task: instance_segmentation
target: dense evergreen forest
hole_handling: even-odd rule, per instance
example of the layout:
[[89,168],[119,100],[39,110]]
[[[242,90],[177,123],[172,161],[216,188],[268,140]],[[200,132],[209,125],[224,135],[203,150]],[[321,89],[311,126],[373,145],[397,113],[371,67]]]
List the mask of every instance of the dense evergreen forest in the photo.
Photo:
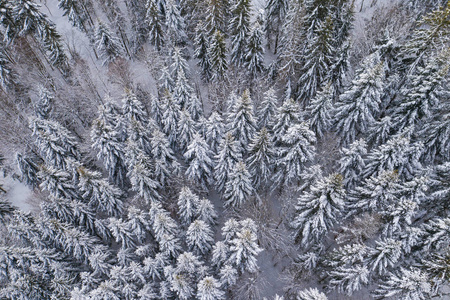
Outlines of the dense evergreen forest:
[[450,2],[441,0],[6,0],[0,0],[0,287],[0,300],[74,300],[227,299],[264,300],[400,299],[405,300],[450,299]]

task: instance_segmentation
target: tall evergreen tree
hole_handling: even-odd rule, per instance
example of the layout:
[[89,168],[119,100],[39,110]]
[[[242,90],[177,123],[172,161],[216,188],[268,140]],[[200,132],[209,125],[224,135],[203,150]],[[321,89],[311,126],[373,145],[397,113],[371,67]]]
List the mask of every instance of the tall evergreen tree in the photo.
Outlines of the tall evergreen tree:
[[191,143],[188,145],[187,150],[184,155],[185,158],[188,162],[189,166],[186,171],[186,174],[188,178],[198,184],[206,190],[208,186],[211,182],[213,165],[212,158],[213,154],[209,148],[205,140],[197,132],[193,137]]
[[253,103],[248,90],[245,90],[242,95],[234,105],[232,111],[229,116],[230,120],[230,132],[236,139],[240,143],[240,147],[241,151],[245,153],[248,148],[248,146],[254,135],[257,127],[253,112]]
[[266,128],[262,128],[256,135],[252,141],[250,145],[249,152],[249,156],[247,160],[247,164],[251,175],[253,179],[253,187],[258,188],[262,186],[270,180],[272,172],[272,166],[275,160],[275,151],[273,147],[273,142],[271,137],[269,133]]
[[318,89],[323,82],[330,70],[335,52],[332,43],[332,35],[333,25],[331,17],[327,17],[325,21],[319,24],[311,40],[307,40],[307,45],[303,55],[302,61],[304,61],[301,71],[301,75],[298,82],[299,87],[297,100],[303,103],[303,106],[308,105],[310,101],[315,95]]
[[95,33],[96,47],[100,54],[103,59],[103,64],[106,64],[112,62],[119,56],[122,54],[122,48],[118,39],[104,23],[99,22]]
[[278,108],[278,99],[275,94],[275,90],[273,88],[269,88],[264,94],[263,102],[262,101],[258,110],[258,127],[260,130],[265,127],[270,132],[272,132],[272,128],[274,124],[275,119],[275,115]]
[[195,50],[194,57],[199,60],[197,64],[201,69],[202,73],[202,77],[207,83],[211,79],[212,75],[211,64],[209,54],[209,40],[205,32],[205,26],[201,20],[196,28],[195,34],[196,32],[194,43]]
[[250,173],[248,171],[244,162],[241,161],[236,164],[231,172],[230,172],[228,180],[225,185],[224,197],[226,206],[237,208],[241,207],[244,203],[249,201],[249,199],[254,193],[254,189],[252,185]]
[[162,49],[160,48],[165,44],[163,26],[164,22],[160,13],[160,11],[157,6],[157,1],[153,0],[147,0],[146,7],[146,17],[145,21],[148,26],[148,33],[151,43],[155,46],[158,51]]
[[238,66],[242,65],[245,61],[245,57],[247,44],[250,30],[250,24],[251,2],[248,0],[237,0],[231,8],[231,18],[229,24],[229,33],[231,40],[231,49],[230,53],[231,57],[231,62]]
[[331,125],[331,116],[332,108],[333,92],[331,84],[326,84],[322,91],[318,91],[316,96],[312,100],[306,109],[308,113],[310,126],[312,131],[314,131],[316,135],[319,139],[324,137],[324,133],[328,131]]
[[255,78],[264,71],[264,59],[263,55],[264,53],[264,49],[262,45],[262,34],[261,29],[259,23],[256,22],[251,29],[245,51],[246,53],[244,59],[247,69],[250,74],[251,78]]
[[228,182],[230,174],[236,163],[242,160],[242,155],[239,149],[239,144],[230,133],[227,133],[221,142],[219,146],[217,155],[215,157],[215,163],[214,172],[215,184],[218,191],[222,193],[225,188],[226,182]]
[[341,175],[336,174],[332,174],[318,181],[315,185],[311,186],[310,191],[303,193],[299,198],[296,207],[296,214],[291,224],[297,231],[296,238],[304,247],[320,241],[321,237],[337,223],[339,218],[342,213],[345,206],[345,192],[343,188],[343,179]]
[[223,35],[220,31],[216,30],[212,36],[210,42],[209,51],[208,49],[211,64],[212,72],[213,72],[212,79],[216,81],[220,80],[224,78],[225,72],[228,68],[226,57],[226,46],[225,39]]
[[270,48],[273,39],[275,39],[274,46],[274,53],[277,53],[278,44],[283,23],[287,13],[288,9],[288,1],[284,0],[268,0],[265,9],[266,20],[265,25],[265,30],[269,47]]
[[381,64],[375,64],[373,57],[370,57],[363,65],[359,72],[350,89],[340,96],[339,100],[336,104],[336,114],[335,116],[336,128],[342,139],[342,144],[348,144],[354,141],[359,133],[366,131],[375,121],[380,112],[381,98],[383,87],[384,72]]

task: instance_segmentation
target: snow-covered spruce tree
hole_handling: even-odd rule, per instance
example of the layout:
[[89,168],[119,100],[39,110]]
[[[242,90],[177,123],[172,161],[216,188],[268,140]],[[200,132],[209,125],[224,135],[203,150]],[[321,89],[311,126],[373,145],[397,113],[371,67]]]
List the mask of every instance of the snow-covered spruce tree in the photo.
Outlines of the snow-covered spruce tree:
[[402,256],[402,241],[396,240],[391,238],[388,238],[377,241],[374,248],[369,248],[369,249],[366,261],[367,266],[373,271],[376,271],[379,275],[383,275],[394,268],[395,265],[399,260]]
[[145,21],[148,27],[148,35],[151,43],[155,46],[158,51],[162,49],[160,48],[165,44],[164,37],[165,36],[163,28],[164,21],[157,4],[158,4],[158,0],[147,0],[146,7],[146,17]]
[[367,285],[369,281],[369,277],[370,273],[368,269],[364,266],[358,265],[353,266],[345,267],[339,267],[329,272],[329,276],[331,277],[330,284],[331,287],[337,289],[341,293],[351,296],[354,292],[360,290],[363,285]]
[[335,107],[336,112],[335,117],[336,129],[341,138],[341,143],[345,145],[353,142],[359,134],[368,130],[371,125],[373,125],[380,112],[381,99],[383,88],[384,71],[382,64],[377,64],[373,55],[364,62],[355,79],[353,80],[351,88],[341,95]]
[[211,38],[215,33],[217,31],[222,32],[220,33],[225,34],[227,30],[227,17],[229,13],[229,0],[207,0],[207,6],[205,20],[205,27],[207,36]]
[[173,175],[178,173],[179,169],[179,164],[177,161],[173,151],[167,138],[164,133],[157,129],[155,129],[152,134],[151,141],[150,139],[151,147],[151,156],[155,161],[154,176],[161,186],[165,186]]
[[450,117],[449,108],[447,104],[443,104],[434,111],[432,120],[424,123],[422,128],[418,131],[417,135],[423,138],[425,152],[424,154],[426,161],[432,162],[436,160],[442,159],[446,160],[450,159]]
[[80,196],[73,182],[71,174],[68,172],[51,166],[43,165],[40,168],[38,175],[40,189],[44,191],[48,191],[52,196],[71,200],[80,199]]
[[225,189],[225,185],[229,180],[230,175],[236,163],[242,160],[242,155],[239,149],[239,144],[230,133],[227,133],[221,142],[218,148],[218,152],[215,157],[214,176],[216,188],[219,193],[223,193]]
[[68,165],[67,159],[71,158],[76,160],[79,159],[80,155],[77,148],[77,144],[74,138],[69,131],[57,122],[50,120],[46,120],[39,118],[30,118],[30,129],[32,130],[32,134],[35,138],[35,142],[39,150],[41,156],[47,164],[62,169],[66,169]]
[[275,115],[277,111],[278,107],[278,99],[275,93],[274,88],[270,88],[264,93],[264,97],[259,107],[258,112],[258,127],[260,130],[265,127],[269,132],[272,132],[272,128],[274,124],[275,119]]
[[39,170],[39,168],[37,164],[30,158],[23,155],[17,152],[16,157],[17,164],[20,172],[22,182],[23,182],[32,188],[33,188],[37,187],[38,183],[38,179],[37,174]]
[[329,82],[330,82],[333,93],[333,97],[336,98],[343,92],[344,85],[346,82],[350,68],[349,54],[350,48],[350,44],[347,42],[339,48],[335,50],[335,57],[332,64],[330,68],[329,74],[327,76]]
[[225,201],[225,205],[229,207],[238,208],[242,206],[245,203],[249,201],[249,198],[253,196],[255,191],[252,183],[252,179],[250,174],[244,162],[239,161],[234,167],[230,173],[227,180],[225,185],[225,189],[223,197]]
[[177,148],[177,143],[178,123],[180,116],[180,108],[170,92],[166,89],[164,96],[163,101],[163,117],[162,121],[163,125],[163,131],[167,136],[170,144],[173,149]]
[[422,164],[420,162],[420,158],[423,152],[423,144],[419,142],[411,143],[409,138],[405,137],[400,134],[393,137],[384,144],[373,150],[369,154],[366,160],[366,166],[363,173],[364,178],[367,178],[373,175],[377,175],[384,171],[393,171],[396,169],[401,179],[405,178],[408,179],[418,172],[422,168]]
[[163,124],[162,125],[163,113],[163,105],[162,100],[158,97],[152,95],[150,99],[150,107],[149,114],[151,118],[155,121],[157,125],[162,128]]
[[212,248],[214,241],[214,235],[212,230],[210,226],[205,222],[201,220],[194,220],[189,226],[186,232],[186,242],[190,250],[199,255],[206,256]]
[[364,157],[367,153],[367,145],[364,140],[360,139],[350,144],[348,148],[341,148],[341,157],[339,161],[339,167],[338,172],[343,175],[344,179],[344,186],[348,189],[352,189],[360,179],[360,175],[363,172],[365,165]]
[[394,170],[395,171],[383,171],[379,174],[366,179],[361,185],[357,187],[349,193],[348,198],[350,211],[353,213],[357,213],[361,211],[367,211],[378,212],[387,208],[391,204],[397,201],[401,187],[399,181],[398,172]]
[[253,103],[248,90],[245,90],[242,95],[236,102],[233,107],[232,111],[228,117],[230,118],[230,132],[236,139],[239,143],[241,152],[245,153],[248,149],[249,144],[253,138],[255,134],[257,126],[253,111]]
[[190,71],[189,66],[186,59],[183,55],[182,50],[180,47],[175,47],[171,56],[170,74],[172,81],[178,79],[179,73],[183,73],[186,78],[190,78]]
[[138,100],[134,92],[127,90],[125,95],[123,98],[123,102],[122,111],[123,115],[127,122],[131,122],[133,120],[140,123],[145,126],[148,122],[148,115],[142,102]]
[[214,153],[218,153],[218,151],[219,145],[223,137],[225,130],[222,116],[216,111],[213,111],[209,117],[206,122],[206,140],[210,147],[213,152]]
[[265,16],[266,14],[265,23],[265,30],[269,48],[269,50],[274,39],[274,44],[273,51],[276,55],[278,48],[278,44],[280,37],[282,26],[284,22],[288,9],[288,1],[284,0],[268,0],[265,9]]
[[299,87],[297,99],[299,102],[303,103],[303,106],[307,106],[312,98],[315,96],[317,90],[322,83],[329,72],[333,61],[333,57],[335,50],[332,44],[332,38],[333,22],[331,17],[327,17],[325,21],[319,24],[310,40],[306,41],[307,45],[303,54],[302,60],[304,63],[300,71],[301,75],[298,81],[298,87]]
[[[238,270],[241,274],[245,272],[253,273],[257,272],[259,268],[257,264],[257,255],[264,250],[258,246],[257,239],[256,225],[251,227],[242,228],[237,232],[235,237],[230,241],[230,256],[228,261]],[[244,221],[254,222],[252,220],[248,219]]]
[[231,52],[230,50],[231,62],[237,66],[241,66],[245,61],[245,56],[246,50],[249,34],[250,28],[250,24],[251,2],[248,0],[236,0],[231,8],[231,18],[229,22],[228,32],[231,39]]
[[382,120],[377,121],[370,126],[368,135],[367,140],[370,143],[374,146],[378,146],[387,142],[388,138],[389,139],[393,132],[393,126],[392,117],[390,116],[386,116],[382,118],[380,119]]
[[308,124],[303,122],[303,123],[293,125],[283,136],[281,140],[283,144],[278,149],[276,160],[276,174],[274,178],[274,189],[297,182],[299,180],[302,173],[307,164],[313,162],[315,154],[315,148],[316,138],[314,133],[309,128]]
[[178,121],[178,132],[177,137],[178,147],[182,152],[186,151],[187,147],[190,143],[192,140],[193,136],[197,133],[196,129],[197,125],[192,119],[190,114],[186,109],[182,109],[180,113],[180,117]]
[[181,14],[181,10],[177,1],[171,0],[165,0],[165,12],[167,31],[167,36],[171,39],[173,43],[178,44],[185,42],[187,38],[186,31],[185,33],[186,26],[184,18]]
[[[188,103],[185,104],[187,110],[190,114],[192,118],[194,121],[199,123],[198,127],[199,127],[201,130],[203,125],[201,121],[205,122],[203,112],[203,104],[200,98],[194,93],[192,93]],[[203,129],[205,129],[204,126]]]
[[139,196],[143,198],[146,202],[147,205],[155,201],[160,200],[160,196],[158,190],[160,187],[159,183],[154,179],[153,175],[154,173],[151,159],[142,151],[136,147],[136,144],[132,143],[128,143],[127,150],[127,156],[126,163],[127,161],[128,171],[127,175],[132,185],[132,190],[138,192]]
[[174,82],[174,78],[176,79],[176,77],[173,78],[173,76],[172,76],[168,66],[164,65],[161,70],[161,74],[159,79],[160,87],[161,85],[160,89],[164,92],[162,92],[165,97],[166,92],[170,92],[169,93],[173,92],[174,87],[175,83]]
[[194,57],[198,59],[197,65],[201,68],[202,75],[202,79],[207,82],[211,79],[212,75],[211,65],[210,60],[209,53],[208,48],[209,50],[209,40],[207,36],[205,30],[206,32],[205,26],[201,20],[196,27],[194,45],[195,48]]
[[450,36],[448,33],[450,26],[448,20],[448,16],[450,12],[450,6],[447,4],[446,6],[435,10],[424,16],[422,18],[418,23],[417,29],[413,32],[412,36],[405,44],[403,51],[405,55],[414,58],[412,63],[409,64],[409,73],[413,73],[416,67],[421,65],[426,58],[431,54],[445,48],[441,47],[449,40]]
[[102,178],[99,172],[92,171],[84,167],[79,167],[77,170],[79,177],[78,187],[82,193],[82,197],[91,207],[95,207],[100,210],[111,216],[117,216],[121,214],[123,210],[122,191],[111,185],[106,179]]
[[119,40],[103,22],[99,21],[96,29],[95,36],[95,41],[96,47],[100,54],[103,60],[103,64],[107,64],[114,61],[117,57],[122,55],[122,48]]
[[91,130],[92,147],[98,151],[97,156],[98,159],[103,161],[105,168],[108,172],[109,178],[112,182],[122,188],[124,184],[126,174],[125,151],[123,141],[119,131],[110,124],[103,118],[104,114],[100,111],[100,116],[96,119],[93,122]]
[[208,51],[210,59],[212,72],[213,72],[212,79],[217,82],[223,79],[226,71],[228,68],[226,53],[226,44],[224,35],[220,31],[216,30],[212,36],[210,41],[210,45]]
[[196,207],[196,215],[198,220],[201,220],[205,222],[211,226],[215,225],[216,221],[216,220],[218,216],[213,204],[212,203],[209,199],[203,198],[198,201]]
[[184,154],[184,156],[187,161],[189,166],[186,171],[186,176],[195,183],[200,185],[204,189],[206,190],[210,183],[212,177],[213,163],[213,154],[205,140],[197,133],[195,133],[190,144],[188,145],[187,150]]
[[297,299],[300,300],[328,300],[328,298],[325,294],[321,292],[316,288],[311,288],[304,290],[300,291],[297,295]]
[[181,224],[187,227],[195,218],[197,214],[197,207],[200,200],[199,200],[198,196],[193,193],[187,186],[183,186],[179,194],[177,202],[178,210],[178,215],[181,221]]
[[394,126],[396,130],[401,131],[408,127],[414,126],[426,120],[431,114],[431,108],[436,107],[439,103],[439,88],[445,81],[446,76],[449,72],[450,68],[448,61],[450,58],[450,52],[447,51],[437,57],[432,57],[424,68],[418,67],[417,69],[417,73],[409,76],[410,84],[401,92],[404,96],[403,100],[394,109],[393,113],[395,117]]
[[225,299],[225,292],[221,289],[221,285],[218,280],[211,276],[207,276],[198,282],[197,287],[197,299],[202,300],[221,300]]
[[311,130],[315,133],[317,138],[320,139],[324,137],[324,133],[328,131],[331,125],[331,121],[332,119],[331,115],[332,111],[333,93],[332,87],[330,83],[324,84],[323,91],[318,91],[315,97],[314,97],[306,108],[306,110],[308,113],[308,122],[309,120]]
[[34,105],[35,112],[37,117],[39,117],[43,119],[49,119],[53,106],[54,97],[51,92],[44,87],[45,86],[40,85],[38,88],[38,94],[39,98],[36,101]]
[[285,135],[289,128],[299,123],[300,123],[301,118],[298,104],[292,99],[286,99],[280,107],[279,107],[275,116],[275,121],[273,127],[273,133],[274,143],[276,147],[280,146],[283,142],[282,141],[283,136]]
[[252,141],[249,148],[249,155],[247,159],[247,163],[249,171],[253,179],[252,183],[256,190],[257,189],[264,186],[270,179],[272,174],[273,164],[275,160],[276,154],[274,149],[273,144],[272,138],[267,129],[263,127],[255,136]]
[[59,3],[58,7],[64,11],[64,12],[63,16],[67,16],[72,25],[77,28],[86,33],[88,29],[85,23],[88,17],[85,12],[83,4],[81,4],[85,1],[69,0],[60,0]]
[[249,32],[248,42],[245,49],[244,63],[252,79],[255,79],[259,74],[263,72],[265,68],[264,65],[264,59],[263,55],[264,53],[264,49],[262,43],[262,36],[261,27],[257,21],[251,29],[250,34]]
[[173,93],[173,96],[175,100],[180,107],[182,109],[186,108],[190,102],[190,100],[192,96],[193,91],[186,78],[185,74],[183,70],[178,70],[177,72],[177,76]]
[[296,229],[296,241],[300,241],[301,245],[306,246],[319,242],[324,235],[337,223],[345,207],[345,192],[343,188],[343,179],[341,175],[337,174],[332,174],[327,177],[320,180],[313,186],[311,186],[310,191],[306,191],[298,198],[298,202],[296,206],[296,213],[294,219],[291,223],[291,226]]
[[389,276],[386,280],[379,284],[378,288],[372,295],[377,299],[383,299],[387,297],[396,297],[402,299],[411,299],[409,300],[417,299],[421,300],[424,299],[428,299],[431,293],[431,286],[429,280],[428,274],[423,272],[416,268],[408,269],[401,268],[398,274],[388,273]]

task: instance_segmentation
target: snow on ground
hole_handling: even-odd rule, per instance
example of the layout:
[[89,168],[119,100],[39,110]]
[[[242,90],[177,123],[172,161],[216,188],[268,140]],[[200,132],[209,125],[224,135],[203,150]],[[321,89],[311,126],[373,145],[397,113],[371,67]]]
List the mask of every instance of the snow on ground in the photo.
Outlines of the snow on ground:
[[9,176],[0,176],[0,185],[7,191],[6,198],[11,202],[13,206],[17,207],[23,211],[27,212],[33,210],[33,205],[31,204],[32,196],[32,191],[24,184],[18,181],[13,179]]

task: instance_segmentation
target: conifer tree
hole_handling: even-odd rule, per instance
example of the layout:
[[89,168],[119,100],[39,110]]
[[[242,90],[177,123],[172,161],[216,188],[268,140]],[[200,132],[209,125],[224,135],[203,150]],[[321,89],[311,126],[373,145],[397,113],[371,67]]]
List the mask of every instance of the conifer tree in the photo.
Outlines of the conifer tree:
[[339,100],[336,104],[336,111],[335,120],[338,133],[342,138],[342,144],[348,144],[354,141],[359,133],[367,131],[370,126],[373,125],[380,112],[381,97],[383,86],[384,71],[381,64],[374,64],[372,57],[362,65],[364,66],[359,72],[350,89],[340,96]]
[[230,173],[227,181],[225,185],[224,197],[226,206],[237,208],[241,207],[244,203],[249,201],[249,199],[254,193],[254,189],[252,185],[250,173],[248,171],[244,162],[240,161],[235,165],[233,169]]
[[179,73],[183,73],[186,78],[189,78],[190,74],[189,66],[188,65],[187,61],[183,55],[182,50],[181,48],[177,47],[176,46],[173,50],[172,56],[171,57],[170,74],[172,81],[178,79]]
[[35,141],[41,155],[48,164],[58,168],[65,169],[69,166],[67,160],[71,158],[76,160],[80,157],[75,140],[68,130],[55,121],[38,118],[30,118],[30,127],[36,140]]
[[438,97],[439,89],[450,69],[450,64],[447,62],[450,57],[450,52],[444,53],[439,57],[433,57],[424,68],[417,67],[417,74],[411,75],[409,79],[410,85],[401,92],[406,96],[394,111],[395,117],[395,128],[400,131],[408,127],[417,125],[419,122],[423,121],[431,115],[431,108],[437,106],[439,102]]
[[262,45],[262,34],[261,30],[260,25],[256,22],[251,29],[246,47],[244,59],[247,69],[250,74],[251,78],[255,78],[264,71],[264,60],[263,56],[264,52],[264,49]]
[[365,266],[355,265],[357,266],[344,267],[340,267],[330,272],[330,278],[331,276],[330,284],[332,287],[337,289],[340,293],[344,293],[350,297],[355,291],[361,290],[362,286],[368,284],[369,280],[369,276],[370,272]]
[[381,275],[385,274],[389,269],[393,268],[402,256],[402,242],[400,241],[388,238],[376,242],[375,248],[370,248],[369,251],[367,261],[369,267],[374,271]]
[[205,222],[211,226],[213,226],[216,222],[216,220],[218,216],[215,210],[214,206],[211,201],[205,198],[198,200],[198,202],[196,208],[196,214],[198,218],[197,219]]
[[291,99],[286,99],[283,103],[279,108],[275,116],[275,121],[273,127],[273,134],[274,142],[275,146],[279,146],[283,143],[282,140],[283,136],[285,135],[289,128],[299,123],[300,123],[301,119],[299,110],[299,106]]
[[5,49],[0,49],[0,82],[3,88],[6,90],[15,82],[16,76],[12,69],[11,64],[11,62],[9,58],[5,53]]
[[212,37],[217,30],[223,34],[225,34],[227,29],[226,26],[227,22],[226,21],[228,13],[229,15],[228,9],[229,7],[228,0],[208,0],[207,5],[205,21],[205,25],[206,33],[208,37]]
[[342,148],[341,152],[342,156],[339,162],[339,173],[343,175],[344,179],[344,186],[349,189],[353,188],[356,184],[358,182],[359,178],[363,171],[365,166],[364,157],[367,152],[367,145],[363,139],[354,142],[347,148]]
[[226,183],[229,181],[230,174],[237,163],[242,160],[242,155],[238,148],[239,144],[230,133],[227,133],[221,142],[219,146],[217,155],[215,157],[215,162],[214,173],[215,183],[217,190],[221,193],[223,193],[225,188]]
[[100,173],[89,170],[83,167],[79,167],[77,171],[79,175],[79,179],[78,186],[82,194],[83,199],[85,199],[91,207],[95,207],[106,213],[110,216],[117,216],[122,213],[123,209],[122,192],[117,188],[113,186],[106,180],[102,178]]
[[82,6],[77,0],[60,0],[59,3],[59,8],[63,10],[64,12],[63,16],[67,16],[72,25],[78,28],[82,31],[86,32],[87,30],[86,25],[85,27],[84,22],[87,18]]
[[260,130],[265,127],[269,132],[272,132],[272,128],[274,124],[275,119],[275,115],[277,111],[278,107],[278,99],[275,94],[275,90],[273,88],[269,88],[264,94],[263,102],[262,101],[258,110],[258,127]]
[[155,179],[162,185],[160,186],[165,186],[173,174],[177,174],[179,170],[179,164],[177,161],[173,151],[167,138],[160,130],[156,129],[152,132],[151,145],[151,156],[155,161],[155,166],[154,173]]
[[419,269],[413,268],[409,270],[401,268],[399,274],[388,273],[389,277],[379,285],[377,290],[372,294],[377,298],[393,297],[398,297],[402,299],[427,299],[431,293],[431,286],[429,282],[428,274],[421,271]]
[[207,223],[201,220],[194,220],[189,226],[186,233],[186,240],[187,244],[191,250],[200,255],[205,256],[211,249],[214,242],[213,232],[210,227]]
[[252,176],[253,180],[253,185],[256,189],[262,186],[270,180],[272,172],[272,166],[275,160],[275,151],[273,147],[272,139],[266,128],[262,128],[256,135],[252,141],[250,145],[249,152],[249,156],[247,161],[249,172]]
[[212,36],[210,41],[210,45],[208,51],[210,59],[212,72],[213,72],[212,78],[215,82],[223,79],[226,71],[228,68],[226,57],[226,48],[225,39],[223,35],[220,31],[216,30]]
[[178,146],[181,151],[185,151],[190,143],[191,143],[193,137],[196,132],[196,124],[192,119],[190,113],[185,109],[183,109],[180,114],[180,117],[178,123],[178,132],[177,136],[178,142]]
[[241,274],[246,271],[250,273],[254,273],[258,270],[257,259],[258,254],[264,250],[257,245],[257,232],[250,228],[243,228],[236,233],[236,237],[230,241],[230,255],[229,262],[236,267],[236,268]]
[[212,160],[213,154],[209,148],[205,140],[197,133],[193,137],[191,143],[188,145],[187,150],[184,155],[185,158],[188,162],[189,166],[186,171],[186,175],[189,179],[198,184],[203,188],[206,189],[211,182],[210,182],[212,175],[213,164]]
[[16,159],[21,176],[21,180],[25,182],[26,184],[32,188],[33,188],[37,187],[38,183],[37,172],[38,174],[39,169],[38,165],[32,161],[32,159],[25,157],[22,154],[18,153],[16,155]]
[[324,87],[322,91],[318,91],[316,95],[309,104],[306,109],[308,113],[309,117],[309,121],[311,130],[316,133],[316,137],[320,139],[324,137],[324,133],[328,131],[331,125],[332,102],[333,98],[333,91],[331,86],[328,82]]
[[250,142],[254,136],[256,131],[256,127],[257,127],[253,112],[253,103],[248,90],[245,90],[242,95],[234,105],[232,111],[229,116],[230,120],[230,132],[236,139],[240,143],[240,147],[241,151],[245,153],[248,148]]
[[201,69],[203,81],[204,79],[207,83],[211,79],[212,75],[211,64],[209,54],[209,41],[207,36],[205,32],[205,26],[201,20],[197,26],[195,32],[196,33],[194,43],[195,50],[194,57],[199,60],[197,64]]
[[313,37],[307,43],[302,59],[304,63],[301,69],[301,75],[298,82],[299,90],[297,100],[303,103],[305,107],[315,95],[317,90],[322,83],[329,72],[331,67],[335,50],[332,44],[332,35],[333,25],[331,17],[327,17],[325,21],[318,24]]
[[250,28],[250,20],[251,4],[249,0],[237,0],[231,8],[231,18],[229,22],[229,26],[228,30],[231,40],[231,62],[238,66],[242,65],[244,63],[247,44]]
[[117,130],[102,117],[103,113],[102,111],[100,117],[94,120],[91,131],[91,138],[93,142],[92,147],[98,151],[97,158],[103,160],[104,165],[109,175],[109,179],[117,185],[123,187],[126,174],[125,151],[120,134]]
[[320,292],[319,291],[317,288],[308,288],[310,289],[303,290],[298,293],[297,298],[299,300],[328,300],[328,298],[324,293]]
[[160,196],[158,191],[159,185],[154,179],[152,170],[153,170],[151,161],[149,157],[133,143],[128,143],[127,150],[127,161],[128,171],[127,175],[132,185],[132,190],[138,192],[139,196],[143,198],[146,202],[146,204],[159,200]]
[[180,191],[177,203],[178,207],[178,214],[181,220],[181,222],[184,226],[188,226],[193,221],[197,214],[197,207],[200,201],[197,195],[194,194],[188,187],[184,186]]
[[423,152],[423,144],[419,142],[411,143],[409,138],[401,135],[398,135],[393,137],[384,144],[373,150],[368,154],[365,170],[363,174],[364,178],[379,174],[383,171],[392,171],[396,170],[401,178],[411,178],[422,166],[420,159]]
[[345,192],[343,188],[343,179],[341,175],[336,174],[332,174],[327,177],[319,180],[315,185],[311,186],[310,190],[302,194],[299,198],[296,207],[296,214],[291,224],[297,231],[296,236],[296,240],[301,242],[304,247],[320,241],[321,237],[337,223],[339,218],[342,213],[345,206],[344,197],[345,199]]
[[224,291],[221,290],[221,287],[219,283],[214,277],[208,276],[198,282],[197,289],[197,298],[200,300],[220,300],[225,299],[225,295]]
[[380,119],[382,120],[376,121],[372,126],[371,125],[369,130],[368,141],[373,143],[373,146],[378,146],[387,142],[387,141],[393,132],[393,124],[392,119],[389,115],[384,117]]
[[443,104],[434,114],[433,120],[429,122],[425,122],[422,128],[418,133],[418,136],[425,137],[423,142],[425,147],[425,158],[429,161],[433,161],[437,158],[446,159],[447,161],[450,157],[450,114],[447,112],[449,111],[447,105]]
[[165,0],[165,8],[166,24],[168,32],[168,36],[173,40],[171,41],[177,44],[180,43],[184,43],[187,38],[185,30],[186,30],[186,26],[184,18],[181,14],[181,10],[178,3],[173,0]]
[[190,101],[186,104],[186,108],[189,112],[191,116],[194,121],[200,123],[199,127],[201,128],[203,123],[200,121],[204,120],[203,122],[205,122],[203,113],[203,104],[199,97],[193,93],[192,95],[191,93]]
[[95,34],[96,47],[100,54],[103,59],[103,64],[106,64],[112,62],[119,56],[122,54],[122,48],[119,41],[105,24],[99,21]]
[[276,162],[277,172],[274,179],[274,188],[290,184],[296,182],[307,164],[313,161],[315,154],[315,145],[316,139],[314,134],[308,127],[308,123],[300,123],[302,124],[297,124],[288,129],[286,133],[282,138],[283,145],[279,148]]
[[278,48],[278,42],[280,38],[281,29],[288,10],[288,1],[284,0],[268,0],[265,9],[266,21],[265,26],[265,30],[269,47],[270,49],[272,39],[275,38],[274,51],[276,55]]
[[151,43],[155,46],[158,51],[162,49],[160,48],[165,44],[164,37],[163,24],[164,22],[157,6],[157,1],[153,0],[147,0],[146,7],[146,17],[145,21],[148,26],[148,33]]
[[162,120],[164,133],[167,135],[169,142],[172,148],[176,148],[177,137],[178,129],[178,123],[180,116],[180,108],[171,94],[166,90],[164,97],[163,107],[163,118]]
[[37,116],[43,119],[49,119],[53,106],[53,102],[54,98],[52,94],[43,86],[39,86],[39,97],[34,106],[35,106],[35,111]]
[[190,100],[192,96],[193,91],[186,78],[183,70],[178,70],[177,72],[177,76],[174,89],[173,96],[177,103],[180,107],[182,109],[187,107],[191,100]]

